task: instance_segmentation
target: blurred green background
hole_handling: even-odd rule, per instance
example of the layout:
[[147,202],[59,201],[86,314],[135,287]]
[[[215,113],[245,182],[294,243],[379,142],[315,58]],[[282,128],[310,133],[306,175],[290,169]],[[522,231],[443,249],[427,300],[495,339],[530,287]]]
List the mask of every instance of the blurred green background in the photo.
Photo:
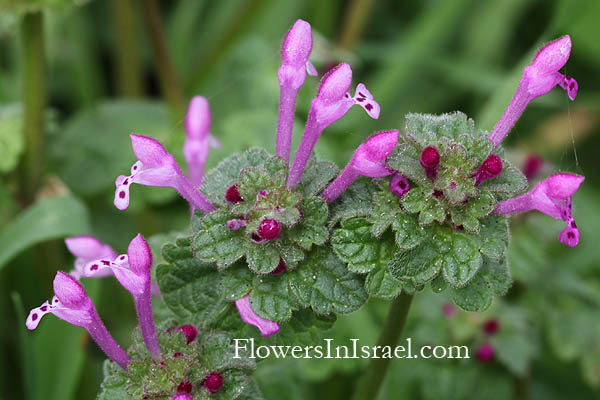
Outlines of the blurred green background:
[[[92,399],[100,389],[104,356],[83,331],[48,316],[34,333],[25,330],[26,312],[52,296],[51,281],[57,269],[70,270],[73,260],[61,241],[66,235],[93,234],[122,253],[137,231],[147,236],[185,229],[189,220],[187,205],[170,189],[134,187],[130,209],[120,213],[112,204],[115,177],[126,172],[134,160],[127,135],[132,132],[158,137],[181,162],[184,136],[182,118],[189,97],[200,93],[210,100],[213,120],[212,133],[223,145],[209,156],[209,168],[227,155],[256,144],[274,150],[279,88],[276,74],[280,61],[279,46],[287,30],[298,17],[310,21],[315,32],[312,61],[321,73],[336,62],[351,62],[355,83],[364,82],[382,107],[381,119],[372,121],[358,108],[326,130],[316,148],[322,157],[344,165],[355,146],[376,129],[402,128],[406,112],[439,113],[464,110],[481,128],[490,129],[508,104],[523,69],[541,44],[566,33],[572,36],[573,50],[564,72],[578,79],[580,90],[574,103],[559,88],[532,103],[507,139],[516,163],[532,152],[546,160],[539,178],[559,169],[587,176],[575,198],[574,213],[581,231],[581,243],[572,250],[555,241],[562,224],[537,214],[513,218],[510,261],[516,283],[504,299],[498,299],[486,314],[461,313],[448,317],[442,313],[444,297],[427,292],[417,295],[405,334],[418,344],[470,345],[473,356],[480,343],[491,341],[497,352],[494,362],[484,364],[475,360],[394,360],[381,399],[600,399],[600,249],[596,242],[600,233],[600,168],[597,155],[600,139],[600,2],[596,0],[440,0],[414,1],[354,0],[186,0],[172,1],[142,0],[0,0],[0,296],[0,399]],[[262,362],[255,374],[267,399],[346,399],[366,360],[290,360]],[[84,282],[107,326],[121,344],[127,345],[136,319],[130,296],[111,279]],[[387,304],[373,301],[357,313],[341,319],[327,337],[341,341],[360,337],[362,344],[374,344]],[[294,141],[296,145],[319,80],[309,78],[300,93]],[[480,328],[491,317],[500,322],[498,334],[488,338]]]

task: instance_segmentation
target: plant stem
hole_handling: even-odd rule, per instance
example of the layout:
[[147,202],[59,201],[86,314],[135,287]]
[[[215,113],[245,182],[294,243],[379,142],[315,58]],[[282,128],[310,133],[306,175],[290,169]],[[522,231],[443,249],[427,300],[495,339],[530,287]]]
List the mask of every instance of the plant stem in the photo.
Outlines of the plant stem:
[[346,11],[343,25],[339,40],[339,46],[347,50],[352,50],[356,44],[356,40],[358,39],[369,16],[374,2],[373,0],[352,0]]
[[112,7],[114,16],[115,54],[115,70],[117,82],[117,88],[120,96],[132,98],[141,97],[143,93],[143,86],[142,81],[143,75],[137,40],[137,34],[135,14],[135,9],[133,0],[112,0]]
[[25,13],[21,25],[21,31],[23,47],[23,62],[24,70],[23,75],[24,79],[23,86],[23,104],[24,108],[23,133],[25,141],[25,152],[22,162],[21,194],[24,205],[31,204],[40,185],[43,168],[44,128],[44,112],[46,104],[46,63],[44,47],[43,16],[41,12]]
[[[396,347],[398,343],[406,322],[408,313],[412,300],[413,296],[403,292],[395,299],[391,303],[384,325],[376,346],[387,346]],[[352,400],[372,400],[377,398],[391,361],[391,358],[372,358],[364,374],[359,380],[356,386]]]
[[155,63],[162,92],[174,115],[178,118],[183,117],[185,110],[185,100],[183,91],[170,58],[162,24],[159,5],[157,0],[143,0],[146,22],[149,30]]

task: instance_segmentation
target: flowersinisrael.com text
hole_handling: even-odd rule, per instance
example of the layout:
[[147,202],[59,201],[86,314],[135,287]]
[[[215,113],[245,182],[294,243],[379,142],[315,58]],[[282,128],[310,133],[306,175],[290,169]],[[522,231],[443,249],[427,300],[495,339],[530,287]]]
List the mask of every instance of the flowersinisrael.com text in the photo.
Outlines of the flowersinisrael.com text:
[[235,347],[235,359],[241,358],[240,354],[245,354],[249,352],[251,358],[265,359],[270,357],[281,358],[334,359],[385,358],[413,359],[420,358],[470,358],[468,346],[436,346],[426,345],[413,348],[411,338],[406,338],[406,345],[399,345],[395,347],[387,346],[370,346],[360,345],[360,339],[351,339],[348,345],[336,345],[333,339],[324,339],[322,344],[313,346],[269,345],[254,346],[256,342],[252,339],[234,339]]

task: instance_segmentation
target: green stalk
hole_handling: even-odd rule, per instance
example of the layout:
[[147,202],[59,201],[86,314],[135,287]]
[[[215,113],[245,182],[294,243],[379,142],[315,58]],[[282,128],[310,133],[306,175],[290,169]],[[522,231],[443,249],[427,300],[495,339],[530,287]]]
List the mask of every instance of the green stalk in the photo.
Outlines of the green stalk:
[[360,36],[372,8],[374,1],[372,0],[352,0],[348,7],[345,15],[344,22],[338,44],[341,47],[347,50],[351,50],[355,47],[356,41]]
[[[406,322],[413,296],[403,292],[395,299],[391,303],[384,325],[376,346],[389,346],[393,348],[397,346]],[[357,383],[352,399],[355,400],[372,400],[376,399],[380,391],[390,364],[391,358],[372,358],[364,374]]]
[[186,105],[184,94],[181,86],[170,58],[161,18],[159,5],[157,0],[143,0],[144,7],[143,8],[146,15],[146,21],[150,35],[153,53],[162,92],[165,98],[176,118],[182,117],[185,113]]
[[137,42],[137,35],[134,3],[133,0],[112,0],[112,8],[114,17],[115,53],[115,69],[117,80],[117,86],[119,94],[124,97],[136,98],[143,96],[143,75],[138,43]]
[[43,14],[38,12],[24,14],[21,24],[21,31],[23,50],[23,66],[24,70],[23,95],[24,118],[23,123],[23,133],[25,141],[25,153],[22,160],[21,196],[24,204],[27,205],[32,203],[40,185],[43,168],[44,131],[44,114],[47,93],[46,84],[46,61],[44,47]]

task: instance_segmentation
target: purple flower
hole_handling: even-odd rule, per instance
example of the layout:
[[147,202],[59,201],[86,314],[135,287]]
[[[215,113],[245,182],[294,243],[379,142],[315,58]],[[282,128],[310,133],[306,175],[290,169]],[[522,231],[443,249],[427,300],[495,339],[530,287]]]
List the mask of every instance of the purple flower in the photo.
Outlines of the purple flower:
[[321,195],[328,203],[332,202],[348,188],[359,176],[374,177],[383,177],[391,174],[395,171],[388,169],[385,165],[385,160],[391,153],[397,145],[399,131],[393,130],[377,133],[371,136],[358,147],[350,161],[334,181],[325,189]]
[[177,393],[173,398],[172,396],[171,400],[193,400],[193,398],[190,394],[183,392],[179,393]]
[[473,175],[476,179],[475,185],[479,185],[485,181],[485,180],[494,178],[498,176],[502,172],[503,164],[502,160],[499,156],[495,154],[491,154],[481,164]]
[[549,177],[541,182],[530,192],[515,198],[504,201],[498,203],[496,208],[493,214],[509,214],[533,210],[537,210],[551,217],[568,222],[567,227],[559,234],[558,239],[560,242],[568,246],[573,247],[577,245],[579,241],[579,232],[576,224],[572,216],[572,197],[579,187],[585,178],[574,174],[564,173],[560,173]]
[[399,197],[403,197],[411,188],[409,180],[403,175],[399,173],[395,173],[393,177],[391,178],[390,183],[390,192],[394,194]]
[[[116,252],[108,245],[101,242],[96,238],[89,236],[78,236],[65,239],[65,243],[68,249],[75,257],[74,268],[69,274],[78,280],[83,276],[83,271],[86,264],[91,261],[102,258],[116,258]],[[100,277],[107,276],[112,274],[111,270],[107,269],[97,274],[96,277]]]
[[218,148],[220,145],[217,139],[210,135],[211,123],[211,118],[209,104],[206,98],[200,96],[196,96],[191,99],[186,116],[185,121],[186,138],[183,150],[188,167],[188,172],[190,180],[194,188],[201,186],[204,173],[205,164],[209,154],[210,147]]
[[283,42],[281,50],[282,58],[282,64],[278,71],[278,75],[280,87],[280,93],[279,116],[277,129],[276,154],[285,160],[286,164],[289,164],[289,160],[295,108],[298,91],[305,81],[307,70],[310,75],[316,75],[316,71],[313,65],[310,63],[309,58],[312,48],[312,33],[310,24],[304,20],[298,19],[288,32]]
[[249,295],[247,295],[241,299],[234,301],[237,308],[241,318],[245,323],[253,325],[257,327],[260,331],[263,337],[268,337],[279,332],[279,325],[275,322],[264,319],[255,313],[250,304]]
[[488,343],[485,343],[480,346],[477,350],[476,355],[477,360],[478,360],[483,363],[488,363],[492,361],[494,359],[496,351],[492,345]]
[[569,36],[565,35],[540,49],[530,65],[525,68],[516,92],[504,113],[491,132],[489,138],[496,147],[500,143],[517,121],[530,101],[547,93],[557,85],[566,90],[570,99],[574,101],[578,90],[578,85],[575,79],[566,76],[558,72],[566,63],[570,55],[571,47],[571,40]]
[[107,355],[110,358],[122,368],[127,370],[127,365],[130,359],[126,353],[116,342],[107,330],[100,318],[92,302],[82,285],[73,277],[63,272],[59,271],[56,275],[53,284],[55,294],[50,304],[47,300],[39,307],[31,310],[26,322],[27,329],[34,330],[38,325],[40,320],[45,314],[50,313],[67,322],[76,326],[82,327],[87,330],[90,335]]
[[136,183],[149,186],[171,187],[177,190],[192,206],[208,213],[216,208],[197,190],[183,174],[174,157],[166,151],[162,144],[153,138],[133,134],[130,135],[133,150],[138,160],[131,168],[131,176],[120,175],[116,180],[116,187],[114,203],[118,209],[123,210],[129,206],[129,188],[132,183]]
[[295,188],[300,181],[305,167],[317,141],[324,129],[342,117],[353,105],[357,104],[364,108],[372,118],[377,119],[380,113],[380,107],[371,94],[362,83],[357,86],[354,98],[348,93],[352,80],[352,70],[346,62],[329,71],[323,78],[317,95],[312,102],[303,136],[290,171],[287,184],[288,188]]
[[143,337],[150,354],[156,359],[160,357],[160,353],[152,311],[151,296],[151,277],[150,272],[152,265],[152,254],[149,246],[141,234],[138,234],[130,243],[128,248],[127,255],[120,255],[114,259],[102,259],[89,262],[84,269],[84,275],[91,278],[101,271],[109,268],[123,287],[131,293],[134,298],[138,317]]

